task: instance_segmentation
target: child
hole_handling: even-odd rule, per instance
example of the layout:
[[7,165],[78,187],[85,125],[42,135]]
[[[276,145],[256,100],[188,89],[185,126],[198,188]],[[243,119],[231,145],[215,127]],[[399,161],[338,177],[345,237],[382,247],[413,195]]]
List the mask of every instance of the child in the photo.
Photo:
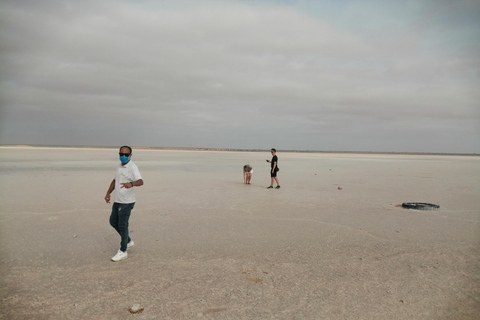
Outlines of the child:
[[243,167],[243,171],[244,183],[246,184],[250,184],[250,182],[252,175],[253,171],[253,167],[251,165],[247,164]]

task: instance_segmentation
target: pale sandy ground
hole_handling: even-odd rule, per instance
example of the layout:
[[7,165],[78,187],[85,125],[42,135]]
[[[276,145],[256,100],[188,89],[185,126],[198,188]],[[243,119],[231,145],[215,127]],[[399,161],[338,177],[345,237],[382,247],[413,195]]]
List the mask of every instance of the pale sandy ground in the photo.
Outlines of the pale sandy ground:
[[[116,263],[109,261],[119,247],[119,237],[109,225],[110,206],[103,199],[117,163],[117,150],[0,148],[1,244],[0,319],[370,319],[480,319],[480,157],[407,155],[307,154],[278,152],[281,190],[268,190],[268,153],[134,150],[134,158],[144,177],[145,185],[137,190],[138,201],[131,218],[131,235],[136,244],[127,260]],[[407,210],[395,206],[407,201],[430,202],[442,206],[436,211]],[[242,165],[252,163],[254,170],[251,186],[242,184]],[[138,303],[145,309],[141,314],[131,315],[128,307]]]

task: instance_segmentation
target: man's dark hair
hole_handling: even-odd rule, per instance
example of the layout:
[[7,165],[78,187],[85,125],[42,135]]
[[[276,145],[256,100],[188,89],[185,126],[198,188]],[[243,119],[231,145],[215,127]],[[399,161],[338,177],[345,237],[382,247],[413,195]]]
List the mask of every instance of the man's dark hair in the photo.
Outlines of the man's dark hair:
[[270,150],[276,152],[276,150],[277,149],[273,148]]
[[121,147],[120,147],[119,151],[121,151],[122,148],[128,148],[130,152],[130,154],[132,154],[132,150],[131,147],[125,145]]

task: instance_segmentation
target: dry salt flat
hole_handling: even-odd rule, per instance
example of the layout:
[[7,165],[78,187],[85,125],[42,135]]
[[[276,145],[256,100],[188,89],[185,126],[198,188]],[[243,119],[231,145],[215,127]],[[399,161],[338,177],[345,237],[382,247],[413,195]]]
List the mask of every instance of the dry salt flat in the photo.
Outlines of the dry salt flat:
[[[119,247],[119,237],[108,223],[110,208],[103,200],[117,163],[117,149],[33,148],[1,147],[0,152],[0,267],[0,319],[383,319],[478,319],[480,309],[480,156],[462,156],[300,153],[284,153],[278,150],[281,190],[267,190],[270,152],[181,151],[134,149],[133,159],[141,170],[146,185],[137,189],[137,203],[130,219],[131,236],[136,244],[129,252],[129,259],[116,263],[109,261]],[[432,211],[406,210],[397,205],[409,201],[437,203],[441,209]],[[254,171],[251,185],[243,185],[242,166],[249,163]]]

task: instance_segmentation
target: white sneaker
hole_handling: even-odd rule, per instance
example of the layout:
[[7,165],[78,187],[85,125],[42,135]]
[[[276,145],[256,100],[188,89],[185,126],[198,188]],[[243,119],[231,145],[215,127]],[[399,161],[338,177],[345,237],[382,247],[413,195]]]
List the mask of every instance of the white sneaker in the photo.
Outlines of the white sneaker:
[[130,242],[128,242],[127,246],[127,250],[135,245],[133,241],[134,240],[130,240]]
[[118,250],[117,254],[113,257],[111,259],[112,261],[117,262],[121,260],[123,260],[127,258],[128,257],[128,253],[126,251],[124,252],[120,250]]

